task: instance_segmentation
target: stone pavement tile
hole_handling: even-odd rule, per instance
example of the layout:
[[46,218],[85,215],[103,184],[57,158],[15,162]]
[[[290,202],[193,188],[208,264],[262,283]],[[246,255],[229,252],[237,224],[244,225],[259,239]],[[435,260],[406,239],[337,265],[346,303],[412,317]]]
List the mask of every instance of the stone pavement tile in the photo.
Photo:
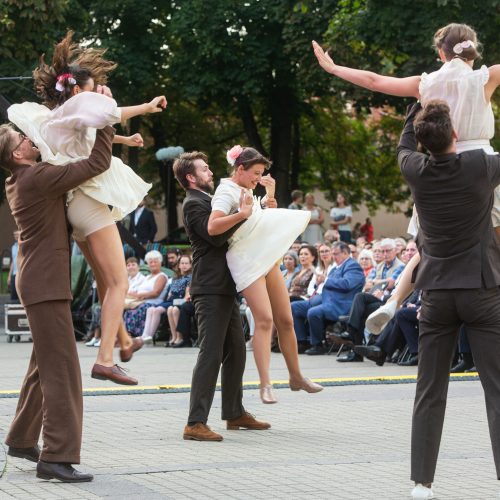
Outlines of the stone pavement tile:
[[[78,485],[65,485],[37,480],[34,476],[34,466],[25,461],[9,459],[4,477],[0,481],[0,492],[17,498],[44,499],[48,491],[61,498],[114,498],[154,500],[161,498],[179,498],[296,499],[375,500],[374,493],[383,492],[383,499],[398,500],[408,498],[412,487],[409,476],[411,414],[415,385],[329,387],[319,394],[294,393],[285,389],[277,391],[280,402],[276,405],[261,405],[257,391],[245,391],[245,406],[261,419],[271,422],[273,427],[268,431],[227,431],[220,417],[220,392],[216,396],[209,424],[224,436],[223,443],[202,443],[182,440],[189,398],[189,394],[86,397],[85,402],[84,437],[81,469],[96,474],[95,482]],[[485,416],[484,401],[478,382],[459,382],[451,385],[441,453],[436,476],[436,500],[484,500],[497,497],[498,491]],[[0,400],[0,429],[6,429],[12,417],[17,400]]]

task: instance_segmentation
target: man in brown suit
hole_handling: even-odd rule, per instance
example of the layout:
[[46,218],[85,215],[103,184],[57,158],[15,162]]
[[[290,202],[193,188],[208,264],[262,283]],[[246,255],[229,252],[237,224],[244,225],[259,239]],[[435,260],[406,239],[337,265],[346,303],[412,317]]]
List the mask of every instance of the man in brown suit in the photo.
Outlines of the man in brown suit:
[[[71,466],[80,462],[83,408],[81,373],[74,336],[70,306],[72,297],[70,286],[70,253],[68,225],[65,212],[65,194],[89,179],[103,172],[109,167],[114,129],[107,127],[97,132],[95,145],[89,158],[62,166],[36,162],[40,153],[26,136],[3,124],[0,128],[0,165],[12,173],[6,180],[6,193],[10,208],[20,231],[19,245],[17,290],[26,311],[33,339],[33,353],[21,391],[15,417],[6,440],[9,455],[37,462],[37,477],[72,482],[92,481],[93,475],[78,472]],[[40,452],[37,444],[43,421],[43,447]]]

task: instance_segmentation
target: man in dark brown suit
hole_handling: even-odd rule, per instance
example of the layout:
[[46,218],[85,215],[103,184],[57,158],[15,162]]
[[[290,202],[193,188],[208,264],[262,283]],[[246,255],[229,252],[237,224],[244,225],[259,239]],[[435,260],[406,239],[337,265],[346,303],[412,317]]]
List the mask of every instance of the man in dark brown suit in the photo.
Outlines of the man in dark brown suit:
[[[20,231],[17,290],[26,311],[33,339],[33,350],[30,363],[22,388],[15,416],[6,440],[9,455],[37,462],[37,477],[72,482],[92,481],[93,475],[77,472],[71,465],[80,463],[83,407],[81,373],[74,336],[70,306],[72,297],[70,286],[70,254],[68,225],[65,212],[65,193],[109,168],[114,130],[110,127],[98,131],[90,158],[63,166],[37,162],[40,153],[30,140],[6,124],[0,128],[0,165],[12,172],[6,181],[6,195],[13,215]],[[43,421],[43,447],[40,452],[37,444]]]

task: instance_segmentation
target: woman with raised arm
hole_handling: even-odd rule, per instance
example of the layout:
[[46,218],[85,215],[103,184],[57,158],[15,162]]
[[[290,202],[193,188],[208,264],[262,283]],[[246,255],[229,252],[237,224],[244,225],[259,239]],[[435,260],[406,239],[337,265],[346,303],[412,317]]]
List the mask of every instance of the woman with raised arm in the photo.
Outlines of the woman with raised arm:
[[[495,154],[489,142],[494,135],[494,118],[490,100],[500,84],[500,65],[485,66],[473,71],[473,62],[480,57],[479,44],[475,31],[467,25],[452,23],[438,30],[434,36],[434,45],[443,64],[440,69],[432,73],[402,78],[388,77],[371,72],[337,65],[328,54],[316,42],[312,42],[315,55],[324,70],[340,78],[370,90],[403,97],[414,97],[421,100],[423,107],[430,100],[441,99],[447,102],[450,107],[453,124],[458,136],[457,153],[480,148],[491,154]],[[420,260],[420,256],[416,254],[405,268],[397,288],[387,303],[367,319],[366,326],[373,333],[378,334],[394,315],[397,308],[413,289],[411,278],[414,270]],[[495,192],[495,199],[492,211],[492,223],[500,240],[500,186]],[[417,219],[414,214],[408,231],[415,236],[418,228]]]
[[[94,142],[96,129],[122,122],[139,115],[159,112],[166,107],[166,100],[164,96],[157,97],[149,103],[127,107],[118,107],[109,90],[105,85],[108,73],[117,66],[103,57],[105,51],[101,49],[82,48],[72,42],[72,33],[68,32],[65,38],[56,45],[51,65],[47,65],[42,58],[39,66],[33,73],[37,92],[44,101],[44,105],[28,102],[11,106],[8,110],[9,119],[23,131],[39,148],[43,160],[55,164],[64,164],[88,156]],[[99,298],[102,303],[101,334],[102,339],[96,362],[92,370],[92,377],[111,380],[117,383],[135,385],[137,381],[126,374],[113,360],[113,349],[117,335],[121,346],[120,357],[123,362],[129,361],[134,351],[141,347],[141,342],[132,343],[122,323],[124,301],[128,286],[124,256],[120,237],[115,223],[133,210],[145,196],[150,186],[138,176],[118,158],[113,156],[109,170],[90,180],[68,195],[68,219],[73,227],[73,235],[94,273],[97,283]],[[116,141],[132,146],[142,146],[142,139],[139,134],[129,137],[118,137]]]
[[[260,379],[260,396],[263,403],[277,403],[269,375],[271,353],[270,349],[273,321],[277,329],[280,348],[287,365],[291,390],[304,390],[311,393],[321,391],[323,387],[302,376],[299,364],[297,346],[288,294],[279,266],[282,257],[297,237],[306,227],[310,218],[310,211],[278,209],[274,195],[275,182],[269,175],[262,176],[270,165],[269,161],[253,148],[236,146],[226,153],[231,167],[231,177],[221,180],[212,200],[212,211],[208,224],[209,235],[221,234],[241,222],[245,221],[236,231],[229,241],[227,256],[228,266],[238,291],[242,293],[254,317],[255,329],[253,340],[253,351]],[[265,186],[267,195],[261,200],[253,197],[253,189],[259,184]],[[239,211],[240,204],[245,208]],[[240,199],[247,203],[240,203]]]

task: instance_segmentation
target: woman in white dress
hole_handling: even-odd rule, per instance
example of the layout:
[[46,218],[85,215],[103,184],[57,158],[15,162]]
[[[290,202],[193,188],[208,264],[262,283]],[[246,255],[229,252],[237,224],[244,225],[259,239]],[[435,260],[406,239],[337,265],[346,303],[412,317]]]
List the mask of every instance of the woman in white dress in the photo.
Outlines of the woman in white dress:
[[[11,106],[8,111],[10,121],[16,125],[37,145],[44,161],[56,164],[63,164],[88,156],[94,142],[96,129],[125,121],[134,116],[161,111],[167,104],[163,96],[153,99],[150,103],[128,107],[118,107],[105,84],[108,72],[116,66],[103,58],[104,51],[90,48],[83,49],[72,43],[72,33],[70,32],[55,48],[52,62],[50,66],[41,61],[40,67],[33,72],[37,91],[44,101],[44,105],[28,102]],[[102,306],[101,332],[102,338],[96,362],[93,369],[109,375],[109,379],[114,381],[114,373],[122,371],[113,361],[113,349],[117,335],[121,346],[120,356],[123,362],[130,360],[133,351],[140,347],[139,343],[133,344],[123,325],[122,318],[124,300],[128,285],[122,245],[115,222],[133,210],[144,197],[150,187],[118,158],[113,157],[109,169],[104,173],[90,180],[68,195],[68,218],[73,228],[73,235],[94,273]],[[142,138],[137,134],[128,138],[118,136],[115,140],[132,146],[142,146]],[[128,384],[138,383],[135,379],[129,378]]]
[[[421,100],[423,106],[430,100],[441,99],[447,102],[450,107],[453,124],[458,136],[457,153],[480,148],[490,154],[494,153],[489,141],[494,135],[494,118],[490,99],[500,84],[500,65],[485,66],[473,71],[473,61],[480,57],[478,40],[475,31],[467,25],[452,23],[438,30],[434,36],[434,44],[443,64],[440,69],[432,73],[402,78],[389,77],[366,71],[336,65],[331,58],[317,43],[313,42],[314,51],[319,63],[327,72],[355,84],[371,90],[402,97],[415,97]],[[420,256],[416,254],[405,268],[397,288],[387,303],[368,318],[366,326],[373,333],[379,333],[394,314],[398,306],[412,291],[411,277],[414,269],[420,260]],[[495,190],[495,200],[492,212],[492,223],[500,240],[500,186]],[[417,220],[413,217],[408,231],[416,236]]]
[[[241,292],[253,314],[255,323],[255,333],[253,339],[253,351],[260,379],[260,395],[263,403],[277,403],[273,392],[269,373],[271,353],[270,349],[273,321],[277,329],[279,342],[289,373],[290,389],[317,392],[323,388],[306,378],[301,373],[288,293],[279,266],[282,257],[299,234],[303,232],[310,218],[310,213],[299,210],[277,209],[274,197],[274,181],[269,175],[262,176],[271,163],[254,149],[235,146],[228,153],[227,158],[233,169],[231,177],[221,180],[212,200],[212,211],[208,224],[208,232],[212,235],[222,234],[240,222],[243,215],[246,219],[230,239],[227,255],[228,266],[235,282],[237,291]],[[258,184],[265,185],[267,194],[263,201],[254,197],[252,191]],[[239,213],[240,198],[246,200],[247,208]],[[271,208],[263,209],[262,203]]]
[[308,225],[301,237],[302,241],[313,245],[323,242],[323,236],[322,225],[324,218],[323,210],[315,204],[314,194],[308,193],[304,196],[305,204],[302,208],[302,210],[307,210],[312,214]]
[[[494,154],[490,141],[494,134],[494,118],[490,100],[500,83],[500,64],[489,67],[483,66],[477,70],[473,70],[473,61],[479,57],[477,34],[468,25],[452,23],[438,30],[434,36],[434,43],[443,65],[439,70],[429,74],[404,78],[392,78],[365,71],[339,66],[321,48],[317,43],[313,42],[314,51],[320,65],[328,72],[350,82],[368,89],[402,97],[415,97],[421,100],[423,107],[429,100],[438,99],[446,101],[450,108],[453,124],[458,136],[457,153],[482,148],[489,154]],[[420,259],[417,253],[408,264],[393,295],[387,303],[368,318],[366,326],[372,333],[380,333],[383,327],[395,313],[397,307],[412,290],[411,276]],[[500,239],[500,188],[497,187],[492,212],[492,223]],[[432,497],[431,485],[417,485],[412,493],[413,498],[426,499]],[[413,217],[409,232],[416,235],[418,221]]]

